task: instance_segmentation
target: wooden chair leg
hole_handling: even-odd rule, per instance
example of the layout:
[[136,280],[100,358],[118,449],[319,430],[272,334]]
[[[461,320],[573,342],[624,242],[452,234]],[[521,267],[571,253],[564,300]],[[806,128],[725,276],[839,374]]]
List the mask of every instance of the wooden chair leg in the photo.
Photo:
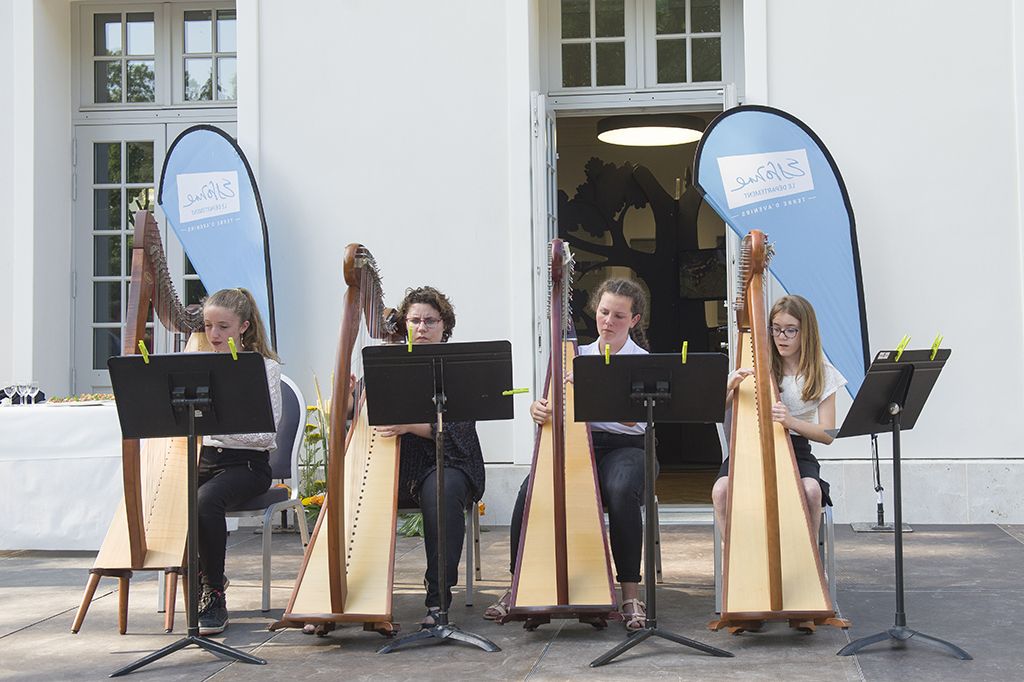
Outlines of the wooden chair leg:
[[87,584],[80,606],[74,620],[71,631],[74,634],[78,633],[86,615],[100,580],[101,574],[94,572],[90,572],[89,578]]
[[118,621],[119,633],[122,635],[126,634],[127,626],[130,576],[118,576],[119,585],[118,588]]
[[178,573],[173,570],[169,570],[164,573],[165,617],[165,632],[169,633],[173,631],[175,615],[175,606],[178,577]]

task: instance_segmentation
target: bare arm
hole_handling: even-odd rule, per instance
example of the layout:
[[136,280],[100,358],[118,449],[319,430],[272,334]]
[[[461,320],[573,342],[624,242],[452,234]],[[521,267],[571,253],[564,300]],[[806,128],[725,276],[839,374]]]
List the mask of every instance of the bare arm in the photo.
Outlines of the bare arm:
[[375,431],[380,435],[384,437],[392,437],[409,434],[432,440],[434,437],[432,429],[430,424],[406,424],[404,425],[399,425],[379,426],[375,427]]
[[792,417],[788,410],[782,402],[777,402],[772,409],[773,420],[780,423],[786,428],[803,436],[809,440],[828,445],[835,439],[825,431],[835,428],[836,414],[835,404],[837,399],[834,392],[818,406],[818,423],[814,424]]

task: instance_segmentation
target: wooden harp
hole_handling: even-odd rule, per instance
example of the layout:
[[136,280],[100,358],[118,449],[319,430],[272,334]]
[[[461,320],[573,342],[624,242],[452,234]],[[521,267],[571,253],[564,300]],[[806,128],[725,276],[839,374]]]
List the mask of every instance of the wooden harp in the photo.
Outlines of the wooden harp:
[[[182,569],[187,537],[187,441],[184,437],[124,441],[122,447],[123,496],[93,566],[83,599],[72,627],[72,633],[80,629],[101,576],[110,576],[119,578],[119,628],[122,635],[126,632],[128,589],[133,570],[165,570],[176,576]],[[124,355],[137,354],[139,340],[146,340],[149,347],[154,345],[145,330],[150,310],[167,330],[191,334],[185,351],[212,351],[203,330],[203,318],[201,309],[186,309],[177,295],[170,275],[158,225],[149,210],[135,213],[131,275],[122,350]],[[165,627],[169,632],[173,625],[174,582],[169,589]]]
[[[327,492],[284,615],[271,628],[361,621],[366,629],[389,635],[399,629],[392,621],[392,598],[398,485],[399,439],[379,437],[368,424],[362,378],[361,350],[366,344],[392,341],[396,331],[388,309],[384,307],[380,275],[371,253],[361,244],[350,244],[346,249],[344,267],[346,286],[334,378],[328,442]],[[354,392],[348,385],[353,374],[357,378]],[[346,418],[351,409],[351,425],[346,435]]]
[[611,565],[599,485],[589,428],[586,422],[575,422],[573,384],[563,380],[576,354],[576,342],[570,312],[572,257],[565,243],[556,238],[550,242],[550,275],[549,306],[551,330],[551,354],[545,390],[552,412],[552,419],[537,431],[509,612],[500,622],[523,619],[528,630],[556,618],[576,618],[602,628],[608,619],[617,617],[617,600],[612,580]]
[[771,407],[780,397],[771,369],[771,340],[764,282],[773,249],[762,232],[754,230],[742,239],[736,307],[738,335],[737,367],[753,367],[753,379],[742,382],[732,398],[728,522],[724,538],[723,596],[720,619],[710,624],[714,631],[728,626],[735,632],[754,621],[789,620],[791,627],[806,621],[844,626],[834,615],[812,529],[811,514],[821,513],[807,508],[789,432],[771,419]]

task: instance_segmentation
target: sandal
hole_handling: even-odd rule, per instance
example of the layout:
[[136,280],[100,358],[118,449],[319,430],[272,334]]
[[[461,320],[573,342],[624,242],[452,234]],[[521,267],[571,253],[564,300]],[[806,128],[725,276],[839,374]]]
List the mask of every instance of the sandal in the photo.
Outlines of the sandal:
[[[630,632],[635,632],[644,628],[646,624],[646,607],[645,603],[636,598],[626,600],[622,603],[620,610],[622,614],[626,630]],[[631,612],[626,611],[627,606],[631,607]]]
[[497,621],[503,618],[509,614],[511,602],[511,591],[509,588],[498,601],[487,608],[482,615],[485,620]]
[[421,630],[432,628],[438,624],[438,616],[440,612],[440,607],[429,607],[425,617],[420,622],[419,626]]

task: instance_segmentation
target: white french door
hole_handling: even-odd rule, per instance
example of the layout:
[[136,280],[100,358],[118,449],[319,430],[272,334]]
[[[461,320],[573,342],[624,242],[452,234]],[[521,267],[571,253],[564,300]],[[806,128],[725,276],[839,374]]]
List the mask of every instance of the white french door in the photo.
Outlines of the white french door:
[[[172,281],[184,304],[198,303],[205,292],[177,240],[167,228],[163,214],[156,203],[160,175],[167,147],[190,123],[166,124],[79,125],[75,127],[75,188],[72,278],[74,298],[72,332],[73,352],[72,391],[77,392],[109,392],[110,386],[106,365],[108,357],[121,354],[130,280],[135,211],[145,209],[153,211],[160,226]],[[177,349],[176,337],[159,325],[154,326],[150,315],[146,343],[151,352],[171,352]],[[235,135],[235,122],[216,124],[230,134]]]

